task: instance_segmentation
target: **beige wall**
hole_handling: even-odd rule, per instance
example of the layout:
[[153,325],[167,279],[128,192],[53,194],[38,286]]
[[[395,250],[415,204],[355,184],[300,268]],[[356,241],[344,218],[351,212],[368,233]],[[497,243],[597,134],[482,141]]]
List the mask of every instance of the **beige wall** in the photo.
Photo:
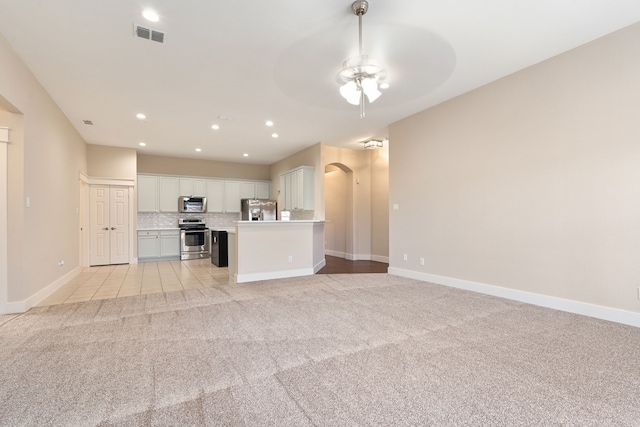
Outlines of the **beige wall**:
[[[9,302],[20,302],[40,291],[79,265],[78,224],[78,172],[86,173],[86,145],[75,129],[26,66],[13,51],[4,37],[0,37],[0,97],[12,104],[9,110],[16,109],[24,116],[23,127],[14,134],[16,138],[9,148],[9,186],[8,215],[11,231],[8,237],[10,250],[9,269]],[[58,270],[56,263],[64,259],[65,265]],[[31,207],[25,208],[26,197],[30,198]]]
[[389,255],[389,148],[388,144],[381,148],[376,150],[370,151],[371,165],[371,253],[376,256],[387,259]]
[[[635,25],[391,125],[390,130],[390,202],[399,204],[399,211],[390,213],[390,261],[391,267],[640,313],[638,294],[640,271],[640,127],[637,122],[640,105],[640,25]],[[425,266],[419,266],[418,257],[425,257]],[[410,257],[406,263],[401,258],[405,252]]]
[[138,173],[178,175],[225,178],[245,179],[254,180],[270,180],[270,167],[267,165],[260,165],[204,160],[148,155],[138,153],[137,165]]
[[95,145],[88,144],[87,147],[87,166],[89,176],[93,178],[104,178],[117,179],[136,180],[137,168],[137,157],[135,149],[118,147]]

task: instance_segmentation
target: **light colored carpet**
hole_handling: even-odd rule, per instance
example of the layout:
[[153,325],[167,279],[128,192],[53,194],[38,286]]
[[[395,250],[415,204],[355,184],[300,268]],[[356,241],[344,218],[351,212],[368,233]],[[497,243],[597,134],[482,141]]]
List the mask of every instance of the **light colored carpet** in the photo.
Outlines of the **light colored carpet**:
[[284,426],[640,426],[640,329],[384,274],[354,275],[324,275],[37,308],[18,316],[3,317],[0,326],[0,426],[251,426],[255,425]]

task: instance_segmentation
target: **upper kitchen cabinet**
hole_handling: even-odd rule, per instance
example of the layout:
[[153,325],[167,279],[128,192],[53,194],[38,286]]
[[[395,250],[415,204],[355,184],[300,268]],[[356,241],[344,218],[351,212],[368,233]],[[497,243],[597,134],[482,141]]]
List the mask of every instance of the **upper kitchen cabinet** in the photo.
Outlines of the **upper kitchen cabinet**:
[[158,194],[158,176],[138,175],[137,178],[137,204],[138,212],[158,212],[159,207]]
[[241,181],[225,181],[225,212],[230,213],[240,213],[241,211]]
[[207,197],[207,211],[221,213],[237,213],[241,211],[240,202],[241,198],[257,198],[270,199],[271,181],[230,180],[226,179],[210,179],[198,177],[158,175],[138,175],[138,212],[178,212],[178,197],[183,196]]
[[179,178],[167,176],[159,176],[159,208],[160,212],[178,212],[178,198],[180,195],[180,187]]
[[256,198],[256,183],[254,182],[240,182],[240,197],[241,199],[250,198]]
[[261,199],[271,199],[270,188],[270,183],[268,182],[256,182],[256,198]]
[[206,186],[207,208],[208,212],[224,212],[225,206],[225,180],[206,180]]
[[205,197],[207,192],[206,185],[206,180],[201,178],[181,177],[179,183],[179,190],[180,196],[196,196]]
[[314,210],[314,206],[315,198],[314,194],[315,188],[315,167],[302,166],[280,175],[281,187],[281,191],[284,191],[284,197],[281,196],[281,200],[284,200],[284,206],[285,210]]

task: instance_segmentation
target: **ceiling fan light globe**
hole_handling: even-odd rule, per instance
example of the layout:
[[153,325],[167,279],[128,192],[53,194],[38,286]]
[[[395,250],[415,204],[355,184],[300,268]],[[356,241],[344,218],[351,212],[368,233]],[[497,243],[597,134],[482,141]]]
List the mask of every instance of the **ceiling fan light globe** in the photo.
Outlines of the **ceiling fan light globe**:
[[361,101],[361,93],[360,91],[356,91],[356,92],[352,94],[348,97],[346,98],[347,102],[348,102],[353,105],[359,105]]
[[381,93],[379,90],[375,89],[374,90],[366,91],[365,90],[365,95],[366,95],[369,101],[369,103],[373,103],[374,101],[380,97]]
[[356,83],[354,81],[350,81],[340,87],[340,94],[347,100],[355,94],[358,94],[358,91]]

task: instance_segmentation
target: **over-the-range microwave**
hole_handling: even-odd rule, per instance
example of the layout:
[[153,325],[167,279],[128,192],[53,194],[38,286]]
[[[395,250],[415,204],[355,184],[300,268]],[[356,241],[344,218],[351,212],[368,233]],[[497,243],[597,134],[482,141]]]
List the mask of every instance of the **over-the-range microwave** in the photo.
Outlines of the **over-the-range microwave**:
[[207,213],[207,201],[206,197],[180,196],[178,202],[178,211],[182,213]]

